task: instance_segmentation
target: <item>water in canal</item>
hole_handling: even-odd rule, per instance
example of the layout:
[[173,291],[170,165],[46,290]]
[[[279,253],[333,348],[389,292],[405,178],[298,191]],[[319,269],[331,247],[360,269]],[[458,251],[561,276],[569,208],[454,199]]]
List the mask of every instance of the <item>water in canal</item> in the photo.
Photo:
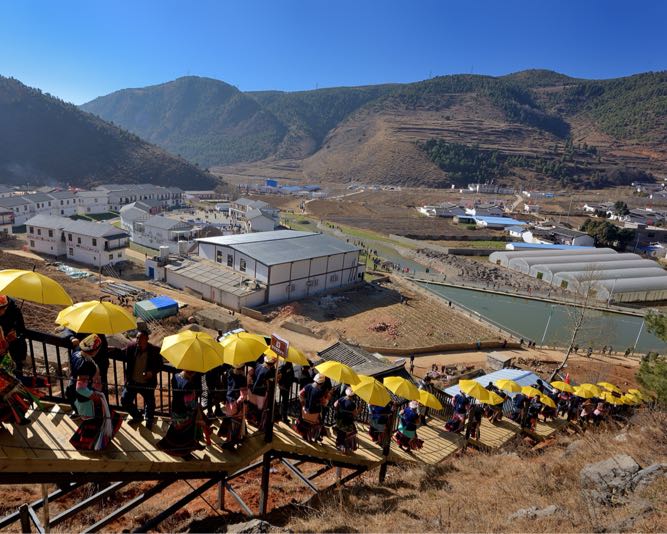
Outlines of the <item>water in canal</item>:
[[[544,345],[565,346],[569,341],[574,321],[574,314],[571,308],[558,304],[551,304],[542,301],[483,292],[475,290],[431,284],[420,282],[420,284],[439,296],[457,303],[479,314],[491,322],[508,330],[525,339],[534,340],[539,345],[544,335]],[[634,316],[591,310],[587,310],[582,328],[575,342],[584,349],[590,345],[598,350],[602,347],[611,345],[615,351],[623,351],[637,342],[636,352],[656,351],[662,353],[667,352],[667,344],[654,336],[642,327],[642,318]]]

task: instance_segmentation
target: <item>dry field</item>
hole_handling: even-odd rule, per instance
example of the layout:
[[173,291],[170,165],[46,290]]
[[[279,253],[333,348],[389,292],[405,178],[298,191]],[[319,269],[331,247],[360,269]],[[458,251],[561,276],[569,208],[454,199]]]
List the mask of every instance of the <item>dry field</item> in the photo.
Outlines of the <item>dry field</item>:
[[[329,296],[304,300],[281,307],[278,316],[272,323],[279,323],[286,319],[306,326],[323,337],[334,340],[340,338],[362,345],[378,347],[398,347],[402,348],[421,347],[449,343],[472,343],[478,340],[485,341],[499,339],[497,331],[488,328],[449,307],[438,299],[426,297],[395,282],[378,287],[367,285],[362,288]],[[401,296],[408,300],[401,304]]]

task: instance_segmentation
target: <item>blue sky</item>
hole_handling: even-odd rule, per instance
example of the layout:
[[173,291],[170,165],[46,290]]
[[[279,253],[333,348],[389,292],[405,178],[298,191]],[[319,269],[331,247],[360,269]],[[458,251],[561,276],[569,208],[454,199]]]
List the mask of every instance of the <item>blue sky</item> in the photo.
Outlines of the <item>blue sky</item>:
[[332,0],[201,1],[147,0],[56,0],[0,0],[0,74],[11,77],[77,104],[118,89],[156,84],[189,74],[218,78],[245,90],[275,89],[300,90],[334,86],[416,81],[440,74],[469,73],[498,75],[528,68],[548,68],[578,77],[605,78],[667,68],[667,40],[665,33],[667,2],[660,0],[525,0],[461,1],[431,0]]

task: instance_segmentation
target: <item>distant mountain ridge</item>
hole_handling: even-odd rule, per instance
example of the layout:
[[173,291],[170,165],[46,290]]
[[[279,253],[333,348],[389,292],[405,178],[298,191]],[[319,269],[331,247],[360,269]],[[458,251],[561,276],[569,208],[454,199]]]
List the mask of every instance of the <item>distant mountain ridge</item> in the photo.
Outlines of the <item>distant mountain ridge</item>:
[[215,177],[184,160],[173,156],[136,136],[56,98],[29,87],[14,79],[0,76],[0,182],[16,184],[58,182],[79,186],[88,186],[106,182],[129,183],[150,183],[168,186],[179,186],[185,189],[214,188],[218,181]]
[[[534,69],[498,77],[479,75],[447,75],[413,83],[323,89],[295,92],[267,91],[242,92],[229,84],[208,78],[187,77],[156,86],[118,91],[83,105],[83,109],[118,124],[144,138],[201,165],[241,169],[275,175],[348,181],[358,180],[384,183],[443,186],[448,180],[447,170],[434,163],[420,145],[432,139],[502,152],[506,157],[518,155],[551,159],[567,157],[557,148],[568,143],[598,147],[595,157],[577,166],[576,184],[585,184],[587,170],[600,173],[611,167],[626,165],[657,173],[666,159],[664,144],[667,140],[667,72],[648,73],[610,80],[582,80],[551,71]],[[538,171],[544,165],[533,165],[519,172],[507,166],[508,179],[550,180],[554,176]]]

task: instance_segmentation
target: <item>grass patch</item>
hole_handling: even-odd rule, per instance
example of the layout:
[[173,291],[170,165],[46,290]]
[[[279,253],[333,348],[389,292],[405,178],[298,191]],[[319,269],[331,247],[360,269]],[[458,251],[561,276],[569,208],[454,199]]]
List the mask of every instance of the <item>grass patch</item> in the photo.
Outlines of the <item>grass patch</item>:
[[88,217],[92,220],[98,221],[102,221],[119,217],[119,213],[115,212],[104,212],[106,213],[92,214],[88,215]]
[[130,243],[129,248],[140,253],[146,254],[147,255],[151,257],[156,255],[159,254],[159,250],[146,247],[130,241]]

